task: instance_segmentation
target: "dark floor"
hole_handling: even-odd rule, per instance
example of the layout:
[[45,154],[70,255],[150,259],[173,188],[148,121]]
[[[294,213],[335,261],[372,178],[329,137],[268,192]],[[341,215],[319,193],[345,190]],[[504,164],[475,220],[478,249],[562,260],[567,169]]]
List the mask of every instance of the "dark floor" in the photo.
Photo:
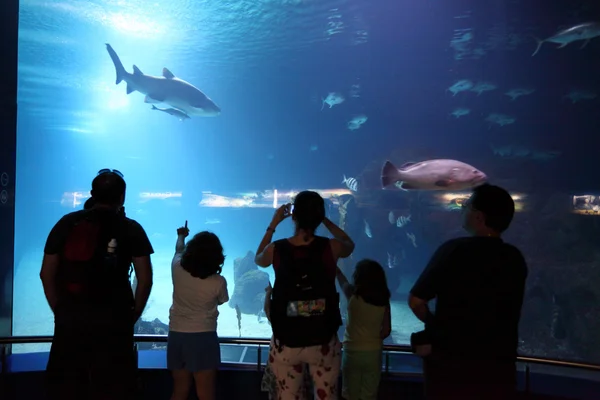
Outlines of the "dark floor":
[[[261,373],[255,371],[233,370],[224,370],[219,373],[218,400],[233,400],[240,399],[249,400],[268,399],[267,394],[260,391],[260,385]],[[0,383],[0,400],[25,400],[34,399],[41,400],[45,398],[43,391],[43,372],[21,373],[5,374]],[[423,400],[422,385],[419,378],[384,377],[381,384],[379,399],[401,400]],[[171,390],[171,380],[167,370],[140,370],[140,400],[165,400],[170,398]],[[525,399],[530,400],[575,400],[575,398],[570,398],[533,395],[526,396],[522,395],[519,400]],[[195,394],[191,393],[189,399],[196,399]]]

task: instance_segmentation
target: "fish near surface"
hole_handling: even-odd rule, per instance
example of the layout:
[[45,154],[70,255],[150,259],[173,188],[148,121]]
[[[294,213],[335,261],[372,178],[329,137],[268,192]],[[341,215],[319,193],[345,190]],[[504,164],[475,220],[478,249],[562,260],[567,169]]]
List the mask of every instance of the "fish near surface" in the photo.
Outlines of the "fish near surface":
[[127,72],[114,49],[107,42],[106,47],[115,67],[116,73],[116,85],[123,81],[127,82],[127,94],[136,91],[146,95],[145,102],[150,104],[157,103],[164,103],[183,112],[189,116],[218,116],[221,112],[220,108],[208,97],[204,93],[194,86],[187,82],[174,76],[167,68],[163,68],[163,76],[152,76],[143,74],[137,66],[133,66],[134,73]]
[[533,53],[532,57],[538,53],[543,43],[548,42],[559,44],[561,45],[556,48],[562,48],[575,41],[584,40],[584,42],[580,48],[583,49],[589,42],[592,39],[600,36],[600,22],[589,22],[585,23],[582,23],[560,31],[548,38],[541,40],[534,37],[537,42],[537,47]]
[[385,188],[399,182],[397,186],[403,190],[462,190],[478,186],[486,182],[487,178],[486,174],[472,166],[457,160],[445,159],[435,159],[414,163],[405,163],[399,169],[387,160],[383,167],[381,175],[382,188]]

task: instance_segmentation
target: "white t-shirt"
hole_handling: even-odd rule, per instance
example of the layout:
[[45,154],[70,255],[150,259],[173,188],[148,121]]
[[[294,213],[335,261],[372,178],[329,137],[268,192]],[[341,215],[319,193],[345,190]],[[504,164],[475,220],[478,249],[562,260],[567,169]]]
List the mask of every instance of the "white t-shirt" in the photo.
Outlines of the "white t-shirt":
[[172,264],[173,296],[173,303],[170,309],[170,316],[169,329],[176,332],[183,332],[192,333],[217,331],[217,318],[219,314],[217,307],[229,300],[226,280],[221,275],[215,274],[205,279],[193,277],[180,266],[181,254],[176,254],[173,259]]

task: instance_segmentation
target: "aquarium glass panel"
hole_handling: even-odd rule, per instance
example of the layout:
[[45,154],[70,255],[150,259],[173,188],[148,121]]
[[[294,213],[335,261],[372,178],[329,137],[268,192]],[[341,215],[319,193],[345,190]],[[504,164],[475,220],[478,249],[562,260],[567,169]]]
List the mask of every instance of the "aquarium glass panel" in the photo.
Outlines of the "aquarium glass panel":
[[[356,262],[368,257],[382,264],[391,294],[392,333],[384,343],[408,345],[412,333],[424,329],[407,304],[408,293],[437,248],[447,240],[467,235],[462,226],[461,211],[474,186],[487,182],[507,188],[517,205],[514,221],[503,237],[523,252],[529,268],[521,321],[519,350],[522,355],[600,363],[600,286],[598,238],[600,231],[600,187],[594,171],[598,156],[598,62],[600,24],[593,22],[600,9],[596,2],[544,3],[542,10],[522,2],[437,2],[345,0],[193,1],[46,1],[20,1],[19,30],[17,187],[13,335],[52,335],[54,322],[39,276],[46,239],[54,224],[65,214],[81,210],[90,195],[91,181],[103,167],[120,170],[127,183],[124,213],[143,227],[153,246],[154,287],[136,333],[167,334],[173,295],[171,271],[178,228],[187,222],[192,235],[207,230],[219,236],[226,256],[222,271],[231,300],[218,307],[218,333],[221,337],[271,338],[272,330],[263,310],[265,287],[275,279],[273,267],[261,268],[254,263],[257,248],[277,208],[305,189],[317,191],[325,200],[327,217],[346,231],[357,245],[353,255],[337,263],[351,282]],[[286,219],[276,228],[275,241],[295,234],[293,219]],[[49,345],[26,345],[17,351],[45,350]],[[342,297],[343,336],[348,301]],[[316,234],[331,236],[323,225]]]

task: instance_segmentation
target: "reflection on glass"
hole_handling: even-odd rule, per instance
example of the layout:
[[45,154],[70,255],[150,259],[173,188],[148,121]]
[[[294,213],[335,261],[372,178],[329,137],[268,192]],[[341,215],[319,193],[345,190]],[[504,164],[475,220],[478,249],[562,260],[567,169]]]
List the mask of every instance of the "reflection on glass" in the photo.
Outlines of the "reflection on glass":
[[573,195],[572,198],[572,209],[574,213],[584,215],[600,215],[600,196],[596,195]]

